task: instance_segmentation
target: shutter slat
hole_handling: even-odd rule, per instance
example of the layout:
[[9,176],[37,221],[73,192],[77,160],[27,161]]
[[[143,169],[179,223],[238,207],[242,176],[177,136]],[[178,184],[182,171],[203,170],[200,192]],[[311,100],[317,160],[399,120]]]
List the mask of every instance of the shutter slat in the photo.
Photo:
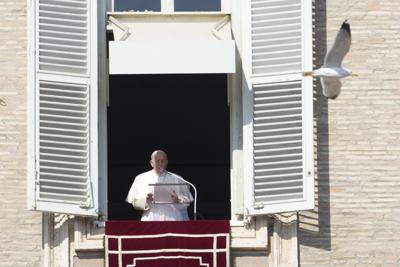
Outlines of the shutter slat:
[[88,130],[81,130],[71,129],[67,127],[61,128],[63,127],[41,127],[41,130],[46,130],[53,131],[58,132],[56,131],[62,132],[77,133],[85,135],[88,133]]
[[[256,102],[261,102],[260,104],[256,104],[254,105],[256,109],[261,108],[259,109],[264,108],[268,110],[268,111],[272,109],[267,108],[270,107],[280,106],[287,105],[293,105],[293,104],[297,105],[301,105],[301,101],[294,101],[280,102],[266,103],[262,103],[265,101],[259,101],[262,100],[268,100],[268,98],[266,97],[262,99],[256,98],[255,99]],[[276,98],[272,98],[270,100],[272,101],[273,99],[277,99]],[[277,109],[273,109],[271,110],[275,110]],[[298,96],[297,94],[297,96],[296,99]],[[293,97],[292,95],[291,97]]]
[[[279,122],[265,123],[258,123],[256,127],[254,128],[264,128],[268,126],[270,126],[285,125],[289,122],[287,121],[283,121]],[[299,120],[291,120],[290,123],[300,123],[303,121]]]
[[[295,173],[283,174],[265,175],[257,175],[255,179],[256,181],[267,180],[279,179],[279,181],[286,181],[288,177],[294,177],[299,176],[297,177],[302,177],[302,172],[293,172]],[[293,178],[293,180],[298,180],[295,178]]]
[[[278,63],[276,64],[269,64],[271,65],[266,64],[257,66],[254,66],[253,68],[255,71],[262,70],[260,71],[264,70],[276,68],[281,68],[295,66],[300,66],[300,64],[298,63]],[[260,74],[262,72],[257,72],[257,74]],[[270,73],[275,73],[271,71]]]
[[87,38],[87,34],[85,33],[74,33],[60,32],[58,31],[41,29],[39,33],[39,36],[61,36],[68,37],[73,39],[77,39],[86,40]]
[[52,56],[60,58],[62,57],[69,58],[82,58],[86,56],[86,53],[70,52],[72,51],[68,52],[54,49],[48,50],[50,49],[41,49],[39,56],[45,55],[48,56]]
[[[62,108],[57,108],[51,107],[53,108],[47,107],[41,107],[40,110],[41,112],[44,111],[48,112],[50,113],[41,113],[46,115],[51,114],[50,112],[57,112],[66,113],[77,114],[77,115],[76,119],[77,118],[84,118],[82,117],[78,117],[78,116],[85,115],[85,116],[87,115],[87,111],[77,110],[68,109]],[[82,115],[78,115],[79,114],[81,114]]]
[[[61,105],[63,106],[78,107],[87,108],[87,105],[85,104],[81,104],[71,103],[64,101],[66,102],[56,101],[49,101],[41,100],[40,103],[43,104]],[[84,100],[86,99],[81,99]]]
[[75,33],[73,32],[80,33],[84,33],[86,32],[86,28],[84,25],[80,26],[69,25],[62,23],[62,21],[57,22],[59,23],[55,23],[55,21],[52,21],[48,19],[47,20],[43,20],[39,22],[39,27],[43,27],[42,28],[47,30],[50,29],[60,29],[63,33],[64,31],[67,33]]
[[[264,147],[266,145],[280,145],[285,146],[283,145],[291,144],[299,142],[299,140],[287,140],[283,141],[273,142],[263,143],[259,142],[253,146],[258,147]],[[258,149],[258,151],[262,151],[262,149]]]
[[[270,192],[269,193],[277,191],[275,188],[267,188],[265,189],[256,189],[255,191],[259,193],[266,193]],[[281,187],[278,189],[283,190],[293,190],[300,189],[301,191],[302,187],[303,186],[293,186],[291,187]]]
[[284,134],[277,137],[278,136],[269,136],[255,137],[254,139],[258,142],[260,141],[273,140],[285,138],[297,138],[297,141],[301,136],[300,132],[299,134]]
[[[296,18],[276,19],[267,19],[254,21],[252,24],[254,28],[263,27],[266,29],[274,30],[270,32],[273,32],[279,31],[282,29],[288,30],[289,29],[297,27],[301,27],[301,24],[300,17],[294,17]],[[281,28],[276,29],[277,26]]]
[[80,193],[86,193],[87,191],[87,189],[82,189],[67,187],[61,187],[53,186],[41,185],[41,189],[44,190],[52,190],[50,191],[56,190],[60,190],[73,192]]
[[85,7],[87,7],[85,2],[76,2],[76,4],[72,4],[64,1],[55,1],[57,0],[49,1],[41,0],[39,6],[39,8],[45,9],[47,6],[47,8],[51,8],[65,10],[65,9],[68,10],[85,11],[86,13],[87,8]]
[[86,48],[87,46],[88,41],[87,40],[66,38],[57,37],[45,36],[40,36],[39,41],[41,43],[47,43],[56,44],[67,45],[67,44],[71,47],[78,47],[78,48],[82,47]]
[[293,130],[297,131],[302,129],[302,127],[292,127],[288,128],[281,128],[277,129],[263,130],[254,130],[254,133],[258,135],[272,133],[276,132],[289,131]]
[[[300,92],[298,88],[289,89],[291,88],[287,89],[278,89],[266,91],[258,91],[254,93],[257,99],[264,99],[258,95],[277,93],[284,93],[289,92],[293,93],[288,96],[298,95],[301,94],[301,90]],[[274,97],[275,96],[269,96],[268,99],[280,98],[281,97],[287,97],[282,94],[279,95]],[[294,92],[298,94],[293,94]]]
[[254,111],[255,115],[259,114],[263,114],[267,113],[267,114],[275,112],[286,111],[300,111],[301,109],[301,107],[298,108],[296,107],[292,108],[280,108],[264,110]]
[[[302,146],[294,146],[292,147],[283,147],[272,149],[268,149],[256,150],[255,154],[256,153],[261,153],[270,152],[268,153],[279,151],[285,151],[291,149],[302,149]],[[283,154],[279,155],[275,155],[274,157],[279,157],[290,156],[288,155]],[[296,153],[294,154],[289,154],[292,155],[301,155],[301,153]],[[255,157],[255,159],[262,158],[269,158],[267,157]]]
[[[47,94],[42,92],[41,95],[41,97],[48,97],[53,99],[64,100],[76,100],[85,101],[86,103],[87,99],[88,98],[77,97],[65,96],[52,94],[51,93],[47,93]],[[54,90],[53,92],[55,92]]]
[[[254,59],[253,61],[255,66],[260,65],[265,65],[269,63],[271,64],[276,61],[297,61],[302,56],[288,56],[286,57],[281,56],[271,59]],[[265,64],[260,64],[263,63]]]
[[252,12],[253,14],[257,14],[266,12],[277,9],[289,9],[298,8],[300,5],[296,3],[294,4],[287,4],[275,5],[271,6],[269,2],[267,1],[263,3],[256,3],[252,4]]
[[87,168],[85,169],[69,168],[54,167],[49,165],[44,165],[46,166],[42,166],[41,169],[49,171],[49,170],[52,171],[50,170],[59,171],[64,171],[77,172],[81,173],[83,172],[87,172]]
[[76,120],[80,121],[84,120],[84,118],[71,116],[62,115],[50,114],[46,114],[42,113],[41,117],[44,118],[50,118],[61,119],[72,120]]
[[54,3],[60,5],[67,5],[80,6],[85,5],[87,4],[85,0],[41,0],[41,2],[46,3]]
[[64,6],[62,6],[51,4],[40,4],[39,7],[41,10],[50,11],[60,12],[64,12],[67,14],[85,14],[87,13],[87,9],[83,7]]
[[42,123],[46,123],[62,125],[69,126],[75,126],[86,127],[88,126],[87,123],[69,123],[57,121],[46,120],[42,120],[41,118],[40,122]]
[[87,142],[87,138],[86,137],[74,136],[67,136],[60,134],[54,134],[44,133],[40,133],[40,137],[46,138],[47,137],[64,138],[70,139],[74,139],[83,141]]
[[[289,8],[289,6],[282,6],[278,8],[274,8],[274,10],[278,9],[283,11],[278,12],[274,12],[270,13],[271,10],[267,9],[263,9],[262,12],[254,12],[251,16],[252,20],[255,21],[260,21],[279,22],[286,21],[292,19],[301,19],[301,17],[298,10],[290,11],[291,10],[286,10],[284,9]],[[276,17],[280,17],[281,18],[276,18]],[[262,10],[257,10],[260,11]]]
[[300,3],[296,0],[252,0],[251,3],[255,4],[259,4],[264,3],[268,5],[269,6],[273,6],[291,3]]
[[[274,163],[278,162],[282,162],[284,161],[279,159],[284,159],[290,157],[301,157],[302,154],[300,153],[293,153],[291,154],[273,155],[273,156],[255,157],[254,158],[254,162],[257,162],[262,161],[268,163],[270,162],[266,162],[266,160],[271,159],[275,160],[273,161]],[[261,166],[260,164],[259,166]]]
[[288,167],[272,168],[255,168],[258,169],[254,172],[267,172],[265,171],[270,172],[278,171],[289,170],[296,170],[302,167],[294,166],[292,167]]
[[273,139],[271,140],[286,138],[297,137],[299,139],[300,136],[301,138],[301,134],[299,133],[297,134],[282,134],[279,136],[263,136],[255,137],[254,139],[258,141],[266,140]]
[[51,195],[47,197],[46,196],[48,195],[42,194],[41,195],[41,200],[45,202],[49,202],[57,204],[58,203],[60,203],[64,205],[67,204],[75,206],[76,205],[82,204],[85,201],[78,201],[70,200],[65,198],[61,199],[57,199],[55,198],[56,196]]
[[67,181],[63,181],[48,179],[41,179],[41,182],[44,183],[61,184],[73,185],[80,186],[86,186],[88,185],[84,182],[79,182]]
[[42,64],[46,64],[50,65],[51,64],[64,65],[70,67],[72,67],[81,68],[86,66],[86,60],[83,60],[70,57],[66,57],[62,55],[60,56],[55,54],[51,55],[46,55],[42,53],[39,57],[42,61]]
[[272,162],[264,162],[258,163],[256,159],[254,165],[257,167],[270,166],[271,169],[278,167],[278,168],[282,167],[283,164],[285,166],[283,167],[290,166],[296,164],[302,163],[302,159],[298,160],[290,160],[286,161]]
[[84,70],[87,68],[86,66],[72,65],[56,63],[46,62],[47,61],[42,61],[40,65],[40,66],[49,68],[50,71],[52,67],[56,73],[58,70],[59,72],[64,71],[83,70]]
[[[86,167],[89,166],[85,163],[68,162],[64,161],[50,160],[46,160],[42,159],[39,161],[45,164],[52,164],[52,163],[56,164],[71,165],[78,166],[82,166]],[[60,182],[62,182],[61,180]]]
[[289,43],[282,41],[282,43],[266,45],[264,44],[269,42],[268,41],[262,40],[263,41],[259,41],[255,42],[253,47],[259,49],[279,49],[280,51],[285,50],[286,47],[289,47],[290,49],[294,48],[298,48],[301,46],[301,42],[291,42]]
[[279,181],[263,182],[256,182],[255,185],[258,189],[259,190],[265,189],[269,187],[274,188],[274,186],[277,186],[291,184],[297,184],[301,186],[301,181],[302,183],[301,175],[299,180],[299,178],[295,179],[291,179],[283,181]]
[[81,14],[74,12],[70,12],[64,11],[64,12],[52,10],[46,10],[42,4],[42,10],[41,8],[40,16],[45,17],[64,18],[69,18],[74,17],[78,20],[85,21],[87,21],[87,17],[85,14]]
[[[52,94],[50,93],[43,93],[43,91],[42,89],[41,98],[43,98],[56,99],[60,101],[62,102],[60,103],[65,103],[62,101],[67,100],[65,101],[72,100],[80,100],[78,101],[72,101],[75,102],[87,102],[87,98],[85,97],[77,97],[66,96],[54,94],[54,90]],[[86,104],[83,104],[83,106],[86,106]]]
[[73,146],[85,147],[89,144],[85,143],[77,143],[62,141],[43,140],[42,139],[41,143],[46,144],[47,144],[48,147],[51,143],[52,144],[60,146],[62,145]]
[[62,174],[54,172],[55,173],[49,172],[39,172],[40,175],[45,175],[59,177],[64,178],[62,177],[71,178],[81,179],[85,179],[88,177],[76,175]]
[[[288,119],[296,117],[299,117],[299,114],[293,114],[279,115],[281,114],[276,115],[270,114],[268,118],[271,119]],[[256,121],[263,120],[263,118],[255,118],[254,120]]]
[[55,157],[68,158],[73,159],[77,159],[86,160],[87,158],[87,156],[81,156],[71,155],[55,153],[40,153],[41,155],[42,156]]
[[[86,96],[87,92],[85,91],[79,90],[70,90],[58,88],[44,87],[44,85],[41,89],[41,92],[46,91],[52,92],[63,93],[77,94],[84,95]],[[85,89],[86,91],[86,88]]]
[[83,201],[86,200],[87,196],[85,195],[76,195],[69,193],[64,193],[44,192],[40,192],[40,198],[43,200],[55,201],[58,200],[64,202],[68,202],[69,200],[69,203],[78,204]]
[[288,194],[281,193],[280,195],[274,196],[269,197],[269,196],[256,197],[255,201],[259,202],[263,201],[264,202],[270,202],[270,203],[274,202],[278,202],[287,200],[291,200],[302,199],[303,197],[303,193],[286,193]]
[[83,154],[88,152],[87,149],[74,149],[62,148],[54,147],[44,146],[45,145],[41,146],[41,149],[54,150],[58,151],[73,152],[83,153]]

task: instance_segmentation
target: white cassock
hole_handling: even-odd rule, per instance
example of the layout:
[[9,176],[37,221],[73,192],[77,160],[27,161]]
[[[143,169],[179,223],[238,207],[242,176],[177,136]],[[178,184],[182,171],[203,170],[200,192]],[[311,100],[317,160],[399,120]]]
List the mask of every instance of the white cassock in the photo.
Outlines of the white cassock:
[[166,171],[159,175],[153,170],[141,174],[136,177],[131,187],[126,200],[127,202],[132,204],[135,209],[143,210],[141,221],[182,221],[189,220],[187,211],[188,203],[192,202],[193,198],[188,188],[183,186],[176,186],[174,189],[178,197],[180,203],[174,204],[162,204],[149,206],[146,201],[148,193],[152,193],[154,196],[153,187],[148,184],[165,183],[170,184],[185,183],[185,180],[181,177],[173,173]]

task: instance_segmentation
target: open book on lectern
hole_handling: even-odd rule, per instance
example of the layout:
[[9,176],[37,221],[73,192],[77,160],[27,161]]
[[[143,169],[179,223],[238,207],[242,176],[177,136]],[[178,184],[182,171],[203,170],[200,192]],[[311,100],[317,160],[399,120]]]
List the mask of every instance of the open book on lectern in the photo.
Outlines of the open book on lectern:
[[189,204],[189,202],[182,202],[182,200],[187,198],[180,198],[181,201],[179,203],[173,202],[173,200],[171,196],[175,193],[179,196],[180,196],[182,192],[188,192],[189,190],[189,185],[185,183],[158,183],[154,184],[149,184],[150,189],[153,194],[153,204]]

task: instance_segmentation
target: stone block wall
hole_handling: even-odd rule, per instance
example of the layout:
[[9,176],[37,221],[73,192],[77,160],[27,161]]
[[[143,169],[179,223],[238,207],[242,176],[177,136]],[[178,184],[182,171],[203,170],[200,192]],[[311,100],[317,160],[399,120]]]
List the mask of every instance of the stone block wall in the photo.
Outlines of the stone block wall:
[[27,41],[26,0],[1,0],[0,5],[0,124],[0,267],[32,267],[41,266],[41,213],[27,211],[26,206],[26,142],[26,88],[27,84],[26,77],[26,54]]
[[[349,19],[352,27],[353,43],[351,51],[343,63],[357,73],[358,77],[348,78],[343,81],[343,92],[336,101],[326,101],[320,94],[321,87],[317,86],[316,119],[318,142],[316,148],[318,180],[316,184],[317,194],[317,207],[315,211],[302,213],[299,230],[300,266],[400,266],[400,94],[400,1],[390,0],[360,0],[350,1],[340,0],[330,1],[316,0],[316,64],[321,66],[326,45],[330,46],[343,19]],[[41,213],[26,211],[26,46],[27,42],[26,25],[26,0],[2,0],[0,4],[0,117],[0,267],[41,266],[41,230],[42,226]],[[244,265],[248,262],[247,254],[235,259],[234,265]],[[260,262],[264,262],[263,255],[259,255]]]
[[322,64],[327,43],[329,48],[343,19],[349,19],[352,30],[352,48],[343,63],[360,76],[343,80],[342,94],[334,101],[325,101],[321,95],[319,86],[317,89],[316,119],[318,144],[316,149],[318,178],[316,185],[318,198],[316,212],[302,212],[299,231],[300,261],[302,267],[313,266],[386,266],[400,267],[400,102],[400,2],[392,0],[376,0],[350,1],[346,0],[324,1],[316,0],[316,64]]

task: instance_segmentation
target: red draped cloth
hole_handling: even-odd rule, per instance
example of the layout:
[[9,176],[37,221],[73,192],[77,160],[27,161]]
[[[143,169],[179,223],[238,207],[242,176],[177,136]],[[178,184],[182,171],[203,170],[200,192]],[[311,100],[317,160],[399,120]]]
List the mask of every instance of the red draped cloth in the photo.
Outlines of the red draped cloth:
[[197,266],[208,267],[224,267],[229,266],[229,231],[230,233],[229,221],[224,221],[220,220],[216,221],[203,221],[153,222],[131,221],[110,221],[106,222],[106,260],[109,267],[193,267]]

